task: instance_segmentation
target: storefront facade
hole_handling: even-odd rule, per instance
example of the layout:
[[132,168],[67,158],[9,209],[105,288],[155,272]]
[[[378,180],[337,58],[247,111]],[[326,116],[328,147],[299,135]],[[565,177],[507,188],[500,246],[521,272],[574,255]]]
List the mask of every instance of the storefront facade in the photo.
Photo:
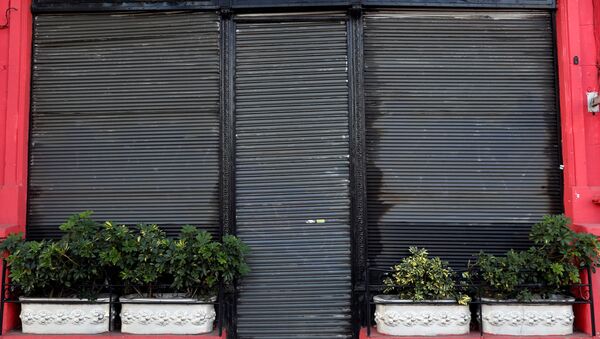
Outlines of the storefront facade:
[[[542,215],[565,212],[579,230],[596,234],[600,223],[600,115],[588,111],[588,93],[598,92],[600,49],[600,3],[594,0],[418,1],[128,1],[120,2],[37,0],[33,2],[11,0],[2,4],[8,25],[0,30],[1,62],[0,175],[0,236],[20,230],[32,239],[56,236],[58,223],[74,211],[94,210],[99,218],[128,224],[157,223],[173,235],[184,224],[197,224],[214,234],[235,233],[251,246],[251,274],[238,286],[236,327],[229,329],[241,338],[348,338],[358,336],[364,317],[360,309],[366,266],[389,266],[411,246],[426,247],[459,268],[481,249],[494,253],[527,246],[527,231]],[[577,321],[581,331],[591,331],[586,307],[581,307]],[[5,312],[7,330],[14,321],[14,308]]]

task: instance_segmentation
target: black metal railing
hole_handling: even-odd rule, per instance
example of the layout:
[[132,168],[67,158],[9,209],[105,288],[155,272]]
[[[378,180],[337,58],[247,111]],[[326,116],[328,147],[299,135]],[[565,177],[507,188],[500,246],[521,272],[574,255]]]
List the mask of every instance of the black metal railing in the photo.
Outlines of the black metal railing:
[[[63,300],[44,300],[42,304],[82,304],[86,305],[101,304],[109,304],[108,325],[108,332],[114,332],[120,323],[118,320],[120,319],[119,310],[122,303],[118,297],[125,295],[124,290],[133,286],[127,286],[120,284],[104,284],[100,286],[93,286],[94,290],[99,297],[94,300]],[[210,304],[214,305],[216,314],[216,330],[221,337],[225,326],[231,324],[232,312],[232,293],[228,293],[222,286],[219,286],[216,300],[205,301],[177,300],[161,300],[160,305],[193,305]],[[0,294],[0,329],[4,329],[4,317],[5,305],[11,304],[39,303],[39,301],[33,301],[21,300],[14,297],[16,291],[20,289],[19,285],[8,282],[8,267],[5,259],[2,260]],[[152,286],[153,289],[158,295],[169,292],[169,285],[157,284]],[[156,302],[151,300],[138,300],[130,303],[138,305],[143,304],[156,304]],[[0,331],[0,336],[3,336],[2,331]]]
[[[372,267],[367,267],[365,273],[364,306],[364,314],[366,318],[367,336],[371,336],[372,321],[374,305],[376,304],[373,300],[374,295],[382,293],[386,287],[401,287],[399,286],[388,286],[381,283],[373,284],[370,281],[376,281],[381,282],[387,274],[393,272],[390,268]],[[567,300],[547,300],[519,301],[519,303],[530,304],[565,304],[569,305],[580,304],[586,304],[590,305],[590,317],[591,335],[595,336],[596,331],[595,322],[595,314],[593,298],[592,271],[590,267],[585,268],[587,275],[586,283],[574,284],[571,287],[574,292],[574,298]],[[483,291],[483,285],[480,283],[466,283],[457,281],[456,286],[457,292],[462,293],[469,294],[473,299],[468,303],[475,306],[478,323],[478,328],[480,336],[484,336],[483,327],[482,305],[501,304],[514,304],[515,300],[497,300],[485,299]],[[447,302],[426,301],[420,302],[417,301],[413,304],[424,304],[428,305],[447,304]],[[530,284],[517,286],[520,288],[543,287],[541,284]],[[392,304],[395,302],[378,301],[377,304]],[[457,277],[463,272],[458,272]]]

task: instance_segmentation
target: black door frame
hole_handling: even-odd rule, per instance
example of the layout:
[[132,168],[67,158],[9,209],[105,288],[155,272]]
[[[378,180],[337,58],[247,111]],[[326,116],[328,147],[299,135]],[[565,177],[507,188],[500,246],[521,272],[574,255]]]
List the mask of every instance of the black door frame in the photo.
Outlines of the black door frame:
[[[235,196],[235,148],[236,144],[235,113],[236,22],[273,22],[294,20],[299,21],[311,20],[312,21],[345,20],[347,28],[348,86],[348,114],[349,152],[350,156],[349,163],[350,226],[351,230],[351,284],[352,288],[351,301],[351,318],[353,338],[357,338],[362,322],[360,314],[361,307],[357,296],[362,296],[364,292],[357,292],[357,283],[364,287],[364,273],[367,264],[366,209],[366,152],[363,83],[362,6],[356,5],[347,10],[345,17],[322,14],[318,16],[307,15],[290,17],[273,15],[266,18],[236,18],[231,8],[221,9],[221,43],[224,48],[222,52],[222,92],[226,101],[222,102],[222,118],[224,129],[222,133],[222,166],[228,169],[222,168],[222,209],[223,233],[235,234],[235,219],[236,215]],[[237,339],[236,302],[232,302],[231,339]],[[329,11],[339,13],[339,9],[329,7]],[[233,299],[238,300],[237,287]],[[237,13],[248,13],[248,11],[237,11]],[[269,12],[258,9],[259,13]],[[294,12],[286,9],[287,14]]]

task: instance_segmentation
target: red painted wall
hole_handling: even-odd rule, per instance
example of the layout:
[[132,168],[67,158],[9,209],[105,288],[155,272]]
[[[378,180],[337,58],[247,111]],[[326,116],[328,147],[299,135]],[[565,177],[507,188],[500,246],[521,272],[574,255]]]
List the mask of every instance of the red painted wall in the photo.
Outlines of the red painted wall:
[[[572,218],[577,229],[600,235],[600,204],[592,202],[600,199],[600,113],[595,116],[587,112],[586,91],[599,91],[600,71],[600,0],[558,0],[557,21],[557,35],[559,70],[559,82],[563,151],[564,177],[564,201],[566,213]],[[0,25],[7,24],[3,15],[8,8],[12,8],[7,27],[0,29],[0,238],[13,231],[24,231],[26,214],[27,178],[27,161],[32,22],[29,0],[0,0]],[[596,322],[600,329],[600,274],[596,274],[594,291],[597,297],[596,310]],[[578,307],[578,326],[589,331],[589,323],[584,315],[590,310],[585,307]],[[14,309],[7,309],[5,325],[11,325],[15,319]],[[576,65],[573,61],[576,55],[580,62]]]
[[[600,197],[600,113],[595,116],[588,112],[585,96],[587,91],[598,91],[598,59],[600,55],[598,43],[600,39],[596,34],[600,29],[600,0],[560,0],[557,15],[557,31],[559,66],[559,77],[564,164],[565,168],[565,207],[567,214],[573,218],[574,223],[600,233],[600,205],[592,203],[595,197]],[[572,62],[576,55],[579,59],[579,65]]]
[[[29,103],[32,26],[32,18],[30,8],[30,0],[0,0],[0,25],[9,24],[4,29],[0,29],[0,237],[4,237],[8,232],[16,230],[24,230],[26,213],[27,175],[27,162]],[[14,8],[9,13],[8,24],[3,14],[10,8]]]
[[[7,233],[24,230],[26,214],[27,174],[27,161],[30,75],[32,27],[32,18],[30,8],[30,0],[0,0],[0,25],[5,28],[0,28],[0,238],[5,237]],[[6,305],[3,333],[17,323],[17,310],[16,305]],[[10,8],[8,19],[3,15]]]
[[[598,91],[600,75],[598,67],[600,60],[600,0],[559,0],[557,15],[557,34],[559,70],[559,83],[563,149],[564,177],[564,201],[566,213],[573,219],[576,229],[600,235],[600,206],[593,201],[600,198],[600,114],[593,115],[587,111],[586,92]],[[580,306],[576,308],[577,315],[577,326],[589,333],[591,330],[589,320],[589,306]],[[594,294],[600,297],[600,274],[595,274],[593,281],[595,285]],[[600,310],[600,298],[596,298],[595,309]],[[596,324],[600,325],[600,315],[596,311]],[[580,64],[575,64],[574,59],[577,55]]]

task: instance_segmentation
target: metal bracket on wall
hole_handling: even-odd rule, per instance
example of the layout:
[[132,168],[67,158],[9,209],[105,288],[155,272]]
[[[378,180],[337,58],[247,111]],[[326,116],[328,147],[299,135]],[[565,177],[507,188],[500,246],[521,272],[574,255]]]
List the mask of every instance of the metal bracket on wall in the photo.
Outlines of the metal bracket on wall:
[[600,112],[600,97],[597,92],[588,92],[587,95],[587,102],[588,112],[593,113],[591,114],[595,115],[595,113]]

